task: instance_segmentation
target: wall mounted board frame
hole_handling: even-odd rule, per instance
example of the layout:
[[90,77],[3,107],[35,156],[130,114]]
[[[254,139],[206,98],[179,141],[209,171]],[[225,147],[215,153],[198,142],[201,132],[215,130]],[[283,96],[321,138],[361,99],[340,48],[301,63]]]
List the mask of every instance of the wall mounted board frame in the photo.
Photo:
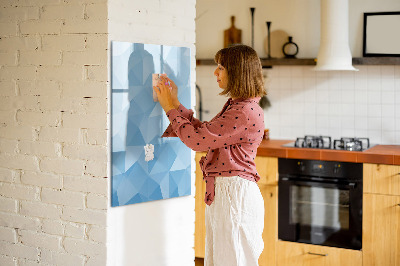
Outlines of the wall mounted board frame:
[[[179,100],[185,106],[190,108],[191,102],[190,71],[190,48],[140,43],[119,42],[113,41],[111,48],[111,142],[112,207],[190,195],[191,193],[191,150],[184,145],[178,138],[160,138],[170,122],[158,102],[153,102],[152,73],[164,73],[176,83],[179,89]],[[145,147],[154,149],[154,159],[145,155]]]
[[395,12],[376,12],[364,13],[363,47],[363,57],[396,57],[400,56],[400,10]]

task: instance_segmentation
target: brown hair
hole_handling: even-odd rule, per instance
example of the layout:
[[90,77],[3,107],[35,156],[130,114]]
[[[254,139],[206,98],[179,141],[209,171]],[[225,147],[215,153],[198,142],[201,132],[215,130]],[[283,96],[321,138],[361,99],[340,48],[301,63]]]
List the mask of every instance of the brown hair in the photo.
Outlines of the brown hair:
[[263,78],[261,62],[255,50],[248,46],[244,45],[234,45],[227,48],[223,48],[217,52],[214,59],[216,63],[222,65],[227,70],[228,76],[228,83],[227,88],[222,91],[219,95],[227,95],[233,98],[244,98],[261,97],[266,95]]

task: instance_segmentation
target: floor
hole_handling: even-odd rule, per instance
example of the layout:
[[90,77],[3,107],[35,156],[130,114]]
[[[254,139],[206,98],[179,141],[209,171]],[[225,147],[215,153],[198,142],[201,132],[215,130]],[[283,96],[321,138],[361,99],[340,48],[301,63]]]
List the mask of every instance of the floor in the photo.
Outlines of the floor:
[[195,261],[195,266],[204,266],[204,259],[202,258],[197,258],[196,256]]

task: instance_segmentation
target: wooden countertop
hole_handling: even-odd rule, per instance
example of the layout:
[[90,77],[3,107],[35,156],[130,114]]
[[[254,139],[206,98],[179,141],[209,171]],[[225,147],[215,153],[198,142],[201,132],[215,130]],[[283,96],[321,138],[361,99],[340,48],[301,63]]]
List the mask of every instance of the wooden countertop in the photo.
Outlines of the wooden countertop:
[[394,165],[400,165],[400,145],[376,145],[369,149],[362,152],[352,151],[330,150],[306,148],[302,148],[282,147],[282,145],[295,141],[293,140],[263,140],[263,141],[257,151],[257,156],[263,156],[283,158],[318,160],[365,163],[385,164]]

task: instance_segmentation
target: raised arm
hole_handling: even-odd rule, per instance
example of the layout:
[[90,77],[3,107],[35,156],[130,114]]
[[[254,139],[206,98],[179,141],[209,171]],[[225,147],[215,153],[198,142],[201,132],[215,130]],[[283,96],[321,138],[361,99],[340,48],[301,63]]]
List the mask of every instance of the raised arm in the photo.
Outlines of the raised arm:
[[228,146],[236,143],[245,142],[243,138],[244,132],[249,129],[246,127],[248,119],[246,113],[235,109],[231,109],[224,112],[223,115],[209,122],[205,122],[196,127],[186,118],[181,115],[175,108],[167,112],[167,115],[171,123],[172,130],[182,141],[188,147],[195,151],[204,151],[210,149],[214,149]]
[[[202,122],[198,119],[193,116],[194,113],[193,110],[185,108],[179,101],[178,98],[178,88],[174,82],[174,81],[168,78],[168,77],[163,76],[160,78],[163,83],[168,82],[171,88],[171,97],[172,103],[175,109],[177,109],[181,116],[182,116],[188,119],[193,125],[196,128],[201,125]],[[177,137],[177,136],[173,130],[171,124],[170,124],[165,131],[161,137]]]

